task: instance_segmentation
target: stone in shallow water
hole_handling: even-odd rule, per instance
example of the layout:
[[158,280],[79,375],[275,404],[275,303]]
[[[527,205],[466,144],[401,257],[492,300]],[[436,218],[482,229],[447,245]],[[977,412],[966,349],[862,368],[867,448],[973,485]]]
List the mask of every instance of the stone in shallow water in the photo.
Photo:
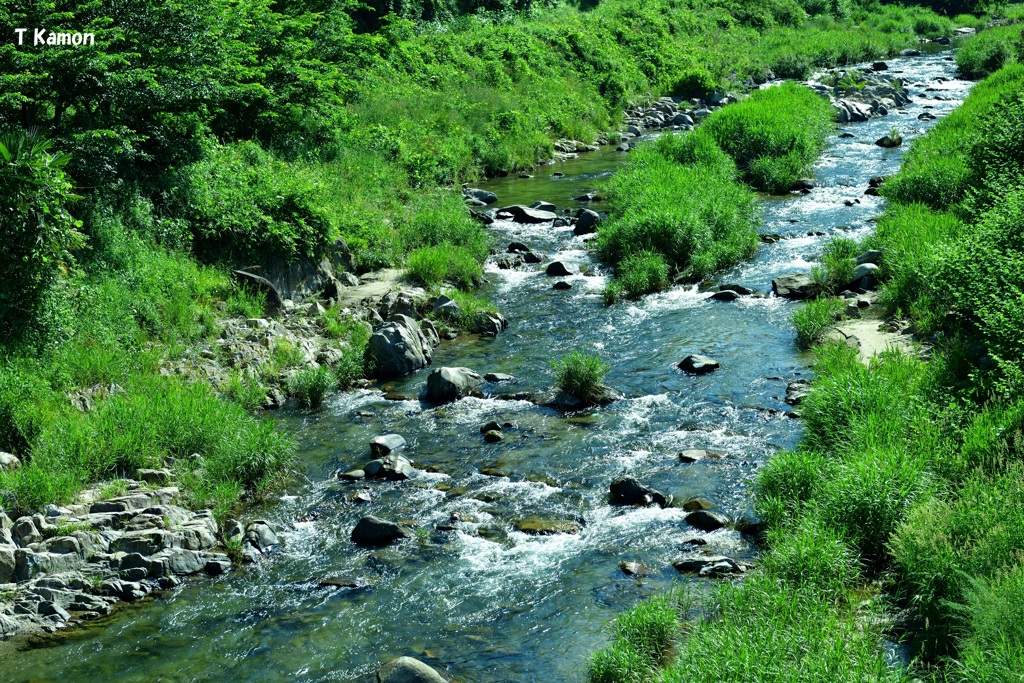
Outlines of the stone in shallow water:
[[683,371],[693,374],[706,374],[718,369],[720,365],[717,361],[709,357],[701,355],[690,355],[683,359],[678,366]]
[[702,531],[709,532],[725,527],[728,523],[728,519],[720,514],[704,510],[697,510],[686,515],[685,521],[692,526]]
[[370,448],[371,452],[374,456],[381,457],[389,455],[392,451],[400,449],[406,445],[406,440],[400,434],[387,434],[375,437],[370,442]]
[[420,661],[410,657],[400,657],[384,665],[378,672],[378,683],[446,683],[444,678],[432,668]]
[[578,524],[572,520],[556,519],[548,519],[538,516],[529,516],[516,522],[514,526],[519,531],[527,534],[536,535],[551,535],[560,533],[577,534],[580,529]]
[[703,450],[693,449],[689,449],[680,452],[678,455],[679,461],[686,463],[693,463],[702,460],[707,456],[707,452]]
[[413,536],[404,526],[370,515],[360,519],[353,530],[351,537],[353,542],[360,545],[373,546],[380,546],[387,545],[406,538]]

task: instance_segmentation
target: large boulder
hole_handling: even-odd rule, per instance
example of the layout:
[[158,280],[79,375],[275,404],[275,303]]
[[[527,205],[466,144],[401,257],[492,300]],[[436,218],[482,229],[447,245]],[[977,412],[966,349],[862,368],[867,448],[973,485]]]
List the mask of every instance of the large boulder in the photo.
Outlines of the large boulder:
[[610,486],[611,499],[614,504],[634,506],[644,506],[656,503],[663,508],[668,506],[672,499],[653,489],[642,484],[636,479],[632,477],[622,477],[613,481]]
[[728,523],[728,519],[720,514],[706,510],[697,510],[686,515],[685,521],[692,526],[702,531],[709,532],[725,527]]
[[684,371],[693,374],[706,374],[718,369],[720,365],[718,361],[706,356],[693,354],[686,357],[677,366]]
[[547,276],[560,277],[570,276],[576,274],[575,266],[570,267],[561,261],[554,261],[547,266],[545,271]]
[[427,379],[427,385],[425,399],[433,404],[442,404],[455,401],[470,394],[481,386],[484,381],[483,377],[471,369],[463,367],[443,367],[430,373]]
[[445,683],[445,679],[432,668],[416,659],[403,656],[391,661],[383,666],[378,672],[378,683]]
[[574,226],[574,234],[579,236],[589,234],[596,232],[598,226],[601,222],[601,216],[596,212],[589,209],[581,209],[578,214],[577,220]]
[[367,348],[367,354],[378,376],[392,376],[408,374],[427,366],[431,361],[432,348],[429,340],[414,320],[404,315],[398,314],[391,317],[371,335]]
[[370,515],[361,518],[352,531],[351,538],[355,544],[368,546],[384,546],[413,536],[406,528],[399,524]]
[[363,467],[364,477],[399,481],[407,480],[414,471],[410,460],[397,454],[392,454],[385,457],[373,460]]
[[495,193],[477,188],[467,188],[463,193],[465,197],[479,201],[484,205],[488,205],[497,202],[498,197]]
[[521,205],[513,205],[497,210],[500,218],[502,213],[508,215],[510,219],[518,223],[531,224],[550,222],[554,221],[558,217],[555,213],[532,208]]
[[813,277],[807,273],[793,273],[780,276],[772,281],[772,287],[777,297],[799,300],[806,299],[814,295],[815,283]]

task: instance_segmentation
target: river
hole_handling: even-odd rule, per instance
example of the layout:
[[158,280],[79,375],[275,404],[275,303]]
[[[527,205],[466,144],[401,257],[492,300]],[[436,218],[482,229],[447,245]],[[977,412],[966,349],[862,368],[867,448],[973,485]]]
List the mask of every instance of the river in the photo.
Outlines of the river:
[[[583,266],[588,274],[567,278],[574,288],[559,292],[538,265],[532,271],[489,270],[484,291],[512,323],[497,339],[461,338],[438,348],[432,364],[514,374],[519,381],[493,391],[540,390],[553,384],[549,360],[579,347],[597,351],[613,366],[605,382],[627,396],[613,405],[568,417],[526,402],[470,398],[436,409],[411,401],[386,401],[379,389],[335,394],[318,413],[286,412],[277,417],[297,437],[303,481],[262,513],[282,530],[282,549],[260,565],[208,580],[198,580],[54,638],[5,654],[0,661],[5,681],[111,682],[116,681],[372,681],[380,662],[399,655],[417,656],[455,680],[476,683],[582,681],[588,655],[608,642],[607,623],[624,609],[682,579],[671,566],[687,537],[704,536],[711,551],[751,560],[756,552],[733,530],[700,533],[684,524],[682,508],[612,508],[607,501],[609,482],[626,473],[681,500],[698,495],[732,518],[749,509],[754,473],[775,452],[798,444],[801,422],[783,415],[786,381],[811,376],[788,319],[797,304],[771,297],[722,303],[688,286],[606,308],[600,300],[605,274],[571,230],[498,223],[491,226],[498,245],[521,240],[541,254]],[[818,187],[809,194],[765,199],[762,232],[783,234],[783,241],[762,245],[754,258],[715,279],[766,290],[775,275],[809,269],[831,235],[863,236],[882,209],[880,198],[862,195],[871,176],[895,173],[909,142],[935,123],[917,120],[924,107],[940,118],[959,104],[970,85],[955,79],[949,51],[888,61],[892,71],[909,79],[913,101],[904,112],[840,128],[856,137],[833,136],[815,171]],[[605,148],[572,161],[538,169],[533,179],[506,178],[480,185],[497,193],[501,205],[547,200],[563,209],[617,168],[627,155]],[[338,482],[334,474],[369,461],[368,439],[388,431],[403,434],[419,472],[410,482],[370,484],[372,502],[361,505],[348,501],[363,485]],[[366,514],[413,522],[423,530],[412,540],[384,550],[360,550],[348,538],[357,519]],[[580,534],[532,537],[513,530],[513,521],[534,514],[579,521]],[[691,352],[719,359],[722,368],[709,376],[688,377],[674,366]],[[345,575],[372,584],[361,591],[317,588],[317,579]],[[509,424],[504,442],[485,445],[478,426],[492,419]],[[391,383],[394,392],[414,396],[424,388],[427,370]],[[723,457],[684,465],[675,454],[689,448],[707,449]],[[904,147],[884,150],[872,143],[895,126],[903,131]],[[622,561],[638,561],[656,569],[642,580],[622,574]],[[436,531],[458,514],[457,531]],[[484,476],[480,468],[495,468],[508,476]]]

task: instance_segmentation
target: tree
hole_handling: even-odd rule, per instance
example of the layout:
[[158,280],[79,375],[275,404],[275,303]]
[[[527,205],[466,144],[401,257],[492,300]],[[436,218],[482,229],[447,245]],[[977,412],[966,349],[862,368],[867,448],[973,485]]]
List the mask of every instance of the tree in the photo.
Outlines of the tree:
[[77,230],[82,225],[69,214],[67,205],[77,198],[63,170],[70,158],[67,154],[50,154],[51,143],[32,132],[21,131],[0,136],[0,242],[4,246],[0,252],[0,333],[9,335],[22,329],[38,311],[40,302],[59,273],[68,269],[73,263],[71,252],[84,246],[84,236]]

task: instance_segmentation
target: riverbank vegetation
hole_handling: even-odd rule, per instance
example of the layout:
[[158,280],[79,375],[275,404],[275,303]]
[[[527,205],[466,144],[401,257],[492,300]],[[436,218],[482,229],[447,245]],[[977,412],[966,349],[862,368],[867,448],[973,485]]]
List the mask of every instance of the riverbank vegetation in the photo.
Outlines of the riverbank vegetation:
[[[229,267],[319,259],[345,243],[355,272],[404,265],[427,286],[473,286],[489,247],[486,229],[468,216],[455,183],[488,174],[513,173],[552,156],[552,139],[565,136],[589,142],[618,124],[625,104],[660,95],[698,96],[774,76],[803,76],[813,68],[879,57],[951,30],[949,19],[915,7],[763,0],[757,3],[611,0],[593,6],[486,3],[392,6],[219,0],[201,5],[71,3],[58,9],[49,3],[0,8],[7,26],[69,26],[96,34],[95,46],[9,47],[0,53],[0,128],[11,131],[1,171],[4,235],[19,236],[1,255],[0,446],[22,457],[23,468],[0,481],[24,509],[65,500],[94,477],[132,476],[133,460],[92,456],[108,446],[105,424],[159,440],[152,449],[168,465],[187,459],[188,443],[151,434],[132,397],[166,392],[169,411],[235,412],[218,427],[199,427],[204,443],[265,443],[259,462],[286,463],[286,443],[269,444],[265,424],[244,414],[258,405],[259,376],[233,376],[217,394],[195,394],[159,372],[213,336],[225,315],[256,316],[263,303],[231,283]],[[224,446],[224,464],[195,469],[194,500],[231,499],[216,484],[234,479],[251,496],[266,488],[268,471]],[[717,246],[683,257],[681,250],[658,252],[698,277],[752,250],[752,230],[743,229]],[[361,374],[362,327],[326,317],[323,329],[347,341],[342,383]],[[111,383],[126,391],[123,398],[98,400],[118,407],[72,414],[69,396]],[[70,452],[43,457],[50,435],[70,426],[89,436]],[[753,211],[747,190],[724,176],[716,182],[741,214]],[[664,269],[646,262],[636,279],[651,289],[661,285]],[[44,150],[20,131],[38,129],[51,146]],[[275,367],[287,367],[286,351],[275,351]],[[57,463],[70,474],[48,483]],[[460,293],[476,311],[489,305]]]
[[[1024,220],[1024,132],[1023,67],[1012,63],[978,83],[963,106],[914,143],[903,170],[881,187],[889,202],[876,232],[860,243],[834,245],[829,270],[845,271],[851,254],[870,248],[882,251],[881,302],[892,316],[906,319],[931,348],[930,358],[890,350],[866,363],[842,343],[816,346],[812,389],[799,407],[806,429],[800,449],[775,455],[757,475],[756,506],[767,528],[766,550],[754,577],[660,609],[679,623],[668,639],[673,653],[665,662],[646,657],[639,641],[624,633],[591,661],[591,681],[696,680],[700,671],[724,681],[941,680],[956,682],[1018,680],[1024,661],[1021,586],[1024,527],[1020,491],[1024,434],[1024,357],[1019,331],[1024,328],[1024,246],[1019,233]],[[822,299],[801,309],[793,320],[804,344],[819,343],[834,299]],[[905,640],[913,666],[890,666],[882,638]],[[629,619],[648,619],[639,609]]]

